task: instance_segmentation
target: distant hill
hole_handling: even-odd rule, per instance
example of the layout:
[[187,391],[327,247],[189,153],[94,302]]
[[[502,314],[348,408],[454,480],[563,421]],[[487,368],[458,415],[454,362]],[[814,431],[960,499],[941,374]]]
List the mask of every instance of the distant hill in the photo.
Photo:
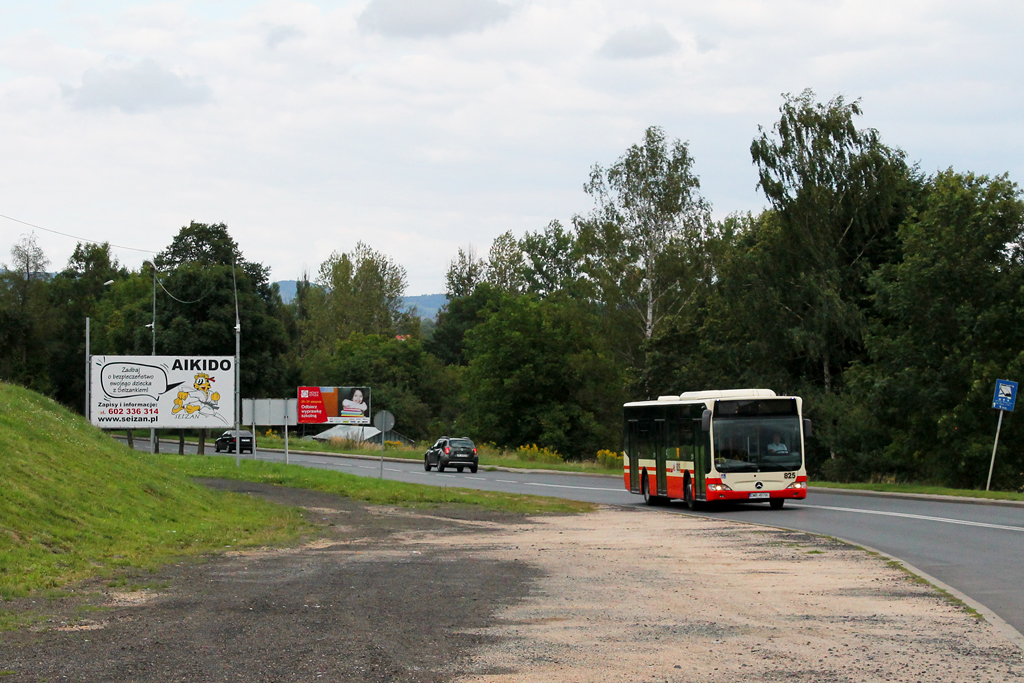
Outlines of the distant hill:
[[284,281],[277,281],[276,283],[279,287],[281,297],[284,303],[288,304],[294,299],[296,292],[297,284],[297,280],[286,280]]
[[[406,308],[416,307],[419,317],[433,320],[442,306],[447,302],[447,296],[443,294],[431,294],[427,295],[410,296],[404,297],[403,302]],[[295,296],[297,280],[286,280],[284,281],[277,281],[282,299],[286,303],[290,303]]]
[[408,296],[403,299],[406,308],[416,307],[419,317],[434,320],[438,312],[447,302],[447,294],[429,294],[431,295]]

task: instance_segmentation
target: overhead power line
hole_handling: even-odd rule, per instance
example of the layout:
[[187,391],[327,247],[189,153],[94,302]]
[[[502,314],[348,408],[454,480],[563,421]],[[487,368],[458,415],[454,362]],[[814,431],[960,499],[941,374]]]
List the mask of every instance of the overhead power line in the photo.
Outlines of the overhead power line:
[[15,218],[6,215],[0,214],[0,218],[2,218],[25,225],[30,227],[92,244],[100,244],[107,243],[112,247],[151,254],[155,254],[159,252],[114,244],[109,242],[99,241],[72,235],[37,225]]

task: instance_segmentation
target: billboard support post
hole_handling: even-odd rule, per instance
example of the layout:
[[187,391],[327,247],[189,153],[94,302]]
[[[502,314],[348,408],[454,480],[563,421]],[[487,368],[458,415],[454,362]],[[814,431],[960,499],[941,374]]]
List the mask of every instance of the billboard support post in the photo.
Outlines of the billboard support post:
[[[157,274],[155,262],[150,261],[153,271],[152,306],[152,320],[151,324],[152,336],[152,342],[151,355],[155,357],[156,325],[156,282]],[[156,437],[156,429],[151,427],[150,441],[151,453],[156,453],[158,449]]]

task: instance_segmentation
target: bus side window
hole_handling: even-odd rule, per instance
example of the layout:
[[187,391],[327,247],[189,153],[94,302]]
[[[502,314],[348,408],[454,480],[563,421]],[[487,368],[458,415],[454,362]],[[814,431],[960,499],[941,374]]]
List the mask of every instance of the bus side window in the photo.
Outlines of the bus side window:
[[638,422],[638,429],[639,443],[638,454],[641,459],[651,459],[655,458],[652,429],[652,421],[643,419]]
[[692,428],[692,420],[686,420],[685,423],[676,425],[677,431],[678,429],[680,458],[683,460],[692,462],[694,459],[694,432]]
[[681,460],[681,451],[679,445],[679,425],[677,420],[668,420],[665,425],[665,440],[662,446],[664,450],[666,460],[671,461]]

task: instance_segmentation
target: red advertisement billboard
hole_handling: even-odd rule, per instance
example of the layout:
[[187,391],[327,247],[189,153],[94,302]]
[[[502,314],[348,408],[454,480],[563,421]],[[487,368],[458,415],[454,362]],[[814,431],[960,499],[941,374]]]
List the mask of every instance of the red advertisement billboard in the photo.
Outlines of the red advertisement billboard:
[[298,423],[303,424],[336,424],[369,425],[371,421],[370,400],[370,387],[298,387]]

